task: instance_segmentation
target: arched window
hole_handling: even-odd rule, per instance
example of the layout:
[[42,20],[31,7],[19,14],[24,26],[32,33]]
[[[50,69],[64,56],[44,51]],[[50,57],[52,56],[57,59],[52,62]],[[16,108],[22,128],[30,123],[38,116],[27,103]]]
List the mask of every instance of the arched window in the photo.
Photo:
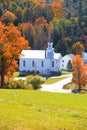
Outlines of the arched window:
[[54,67],[54,61],[52,61],[52,67]]
[[26,65],[25,59],[23,62],[23,67],[27,66]]
[[41,64],[42,67],[44,67],[44,61],[42,61]]
[[36,66],[35,65],[35,62],[33,60],[32,62],[32,67]]

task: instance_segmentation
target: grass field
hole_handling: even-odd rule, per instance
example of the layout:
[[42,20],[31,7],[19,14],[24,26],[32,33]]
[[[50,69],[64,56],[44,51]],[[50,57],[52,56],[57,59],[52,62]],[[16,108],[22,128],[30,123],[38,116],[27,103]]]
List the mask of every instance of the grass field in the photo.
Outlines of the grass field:
[[59,77],[57,78],[47,78],[49,79],[45,80],[45,84],[52,84],[57,82],[66,78],[67,77]]
[[0,130],[87,130],[87,95],[71,94],[62,94],[56,93],[44,92],[29,90],[5,90],[0,89]]

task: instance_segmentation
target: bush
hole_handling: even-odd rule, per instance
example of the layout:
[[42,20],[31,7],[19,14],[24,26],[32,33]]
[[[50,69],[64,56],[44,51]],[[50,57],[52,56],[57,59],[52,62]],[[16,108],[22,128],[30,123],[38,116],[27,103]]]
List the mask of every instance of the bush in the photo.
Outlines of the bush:
[[87,94],[87,90],[82,90],[81,89],[80,94]]
[[26,82],[23,80],[17,80],[15,81],[11,81],[7,83],[6,88],[9,89],[32,89],[34,88],[30,85],[26,85]]
[[72,83],[69,83],[63,86],[63,89],[75,89],[75,84],[71,82]]
[[25,80],[20,80],[10,81],[6,84],[6,88],[9,89],[28,89],[32,90],[33,89],[37,90],[37,89],[41,88],[41,84],[45,83],[44,82],[43,78],[41,76],[35,75],[31,75],[26,77],[28,78]]
[[41,84],[45,83],[44,82],[44,80],[41,76],[35,75],[36,76],[31,75],[29,77],[28,75],[26,81],[28,86],[28,84],[31,84],[33,88],[33,89],[37,90],[37,89],[41,88]]

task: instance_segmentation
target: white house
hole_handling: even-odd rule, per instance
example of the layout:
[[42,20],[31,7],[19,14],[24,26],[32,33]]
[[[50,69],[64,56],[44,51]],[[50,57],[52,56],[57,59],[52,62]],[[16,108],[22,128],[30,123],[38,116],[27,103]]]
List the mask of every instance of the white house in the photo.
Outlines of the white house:
[[56,53],[54,52],[53,43],[48,43],[48,48],[45,50],[22,50],[21,55],[19,59],[19,69],[20,73],[24,71],[30,71],[39,72],[41,74],[50,74],[52,72],[57,72],[61,71],[60,63],[62,56],[60,53]]
[[87,64],[87,52],[82,52],[82,56],[83,58],[84,64]]
[[[73,69],[72,64],[72,58],[76,57],[75,56],[74,54],[68,54],[66,55],[62,58],[61,63],[62,70],[72,70]],[[69,68],[68,69],[68,64],[71,64]]]

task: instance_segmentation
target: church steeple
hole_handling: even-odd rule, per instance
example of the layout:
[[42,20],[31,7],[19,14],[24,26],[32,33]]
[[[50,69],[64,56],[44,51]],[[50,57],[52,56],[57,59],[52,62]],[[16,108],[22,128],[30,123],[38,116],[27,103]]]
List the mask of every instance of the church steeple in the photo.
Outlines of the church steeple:
[[51,44],[52,40],[52,34],[50,34],[49,41]]
[[46,49],[53,50],[54,50],[53,45],[53,43],[52,42],[48,42],[48,48]]
[[51,39],[50,40],[48,43],[48,47],[46,51],[46,58],[51,59],[54,57],[54,52],[53,43]]

